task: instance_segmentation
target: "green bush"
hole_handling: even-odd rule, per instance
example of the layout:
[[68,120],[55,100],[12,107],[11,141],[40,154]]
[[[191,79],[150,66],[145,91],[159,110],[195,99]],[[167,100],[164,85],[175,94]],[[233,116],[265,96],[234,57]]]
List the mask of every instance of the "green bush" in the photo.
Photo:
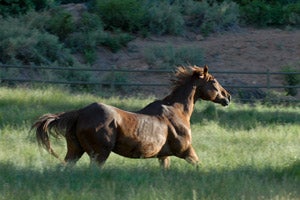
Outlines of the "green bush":
[[33,0],[3,0],[5,1],[1,1],[0,6],[0,15],[4,16],[17,15],[23,14],[30,10],[34,9],[34,5],[32,1]]
[[242,6],[241,7],[241,18],[245,24],[260,26],[273,26],[294,25],[300,25],[300,2],[292,2],[276,1],[270,2],[266,1],[254,0]]
[[180,7],[177,5],[171,5],[166,1],[154,1],[154,3],[150,3],[148,9],[148,15],[147,24],[151,33],[162,35],[160,34],[167,34],[178,35],[182,33],[184,28],[184,20],[182,15],[180,11]]
[[94,4],[93,9],[101,18],[105,24],[105,28],[109,30],[120,29],[124,31],[131,32],[135,33],[142,29],[144,21],[145,14],[146,14],[144,9],[142,5],[142,1],[136,0],[121,0],[123,1],[115,0],[95,0]]
[[196,29],[200,30],[206,34],[216,31],[226,30],[238,24],[238,20],[239,12],[237,4],[230,1],[226,1],[221,3],[214,3],[210,4],[209,1],[202,1],[200,2],[191,0],[175,1],[164,0],[162,1],[149,1],[127,0],[123,1],[113,0],[96,0],[94,3],[93,9],[101,18],[104,23],[105,29],[111,30],[120,29],[132,33],[141,33],[145,35],[149,33],[161,35],[166,34],[178,35],[182,34],[186,24]]
[[54,3],[54,0],[4,0],[0,2],[0,15],[5,16],[3,17],[12,16],[16,16],[27,13],[28,11],[35,10],[41,10],[48,7]]
[[215,3],[213,5],[209,6],[205,13],[203,21],[203,23],[201,26],[201,31],[205,34],[207,34],[211,32],[217,32],[227,30],[238,25],[239,10],[238,6],[234,2],[228,1],[229,2],[225,1],[219,4]]
[[[283,68],[283,72],[287,72],[290,74],[286,74],[284,77],[285,82],[286,86],[295,86],[299,84],[300,84],[300,75],[298,74],[293,74],[290,72],[297,72],[293,67],[287,66]],[[290,88],[286,88],[285,90],[287,93],[287,95],[296,96],[298,93],[297,88],[292,88],[292,87]]]
[[300,26],[300,2],[298,2],[296,3],[287,5],[284,9],[287,12],[284,12],[284,17],[283,15],[286,24],[296,26]]
[[83,13],[81,19],[77,22],[76,27],[74,32],[69,34],[65,41],[66,46],[70,48],[75,53],[77,52],[83,54],[84,57],[86,62],[91,64],[95,61],[97,57],[96,52],[97,46],[101,45],[103,41],[103,35],[105,34],[103,30],[103,25],[100,18],[97,15],[89,13]]
[[205,36],[212,32],[217,32],[227,30],[232,28],[238,26],[239,20],[239,8],[237,4],[233,2],[229,1],[219,2],[202,1],[185,0],[183,1],[179,1],[178,4],[185,19],[185,23],[188,28],[195,32],[202,32]]
[[60,40],[65,40],[69,35],[70,34],[75,31],[75,22],[72,15],[68,12],[62,9],[58,8],[55,9],[51,11],[51,16],[46,23],[46,30],[50,33],[55,35],[59,37]]
[[[0,20],[0,63],[4,64],[23,65],[53,66],[70,67],[81,66],[71,54],[69,50],[59,41],[58,37],[41,30],[32,28],[35,23],[26,23],[28,19],[27,16],[23,18],[8,18]],[[24,78],[24,77],[36,79],[37,78],[44,80],[55,80],[84,81],[88,81],[91,76],[89,73],[76,72],[72,71],[51,71],[47,70],[43,71],[37,71],[18,69],[5,71],[7,76],[14,77]],[[32,13],[30,16],[34,16]]]
[[133,38],[134,37],[129,34],[120,32],[115,32],[117,33],[105,33],[103,36],[101,44],[104,46],[108,47],[112,52],[116,52],[121,49],[121,48],[126,46],[128,42],[130,42]]
[[10,64],[23,64],[48,65],[55,62],[61,65],[68,66],[73,64],[73,58],[71,54],[63,46],[59,41],[57,37],[46,32],[42,32],[36,29],[28,28],[26,24],[22,20],[15,18],[8,18],[4,20],[0,20],[0,62]]
[[[120,90],[125,88],[121,85],[124,84],[129,83],[127,73],[117,72],[109,72],[103,77],[102,81],[111,84],[103,84],[103,86],[108,87],[115,87],[111,89],[116,89]],[[112,85],[115,84],[117,85]]]

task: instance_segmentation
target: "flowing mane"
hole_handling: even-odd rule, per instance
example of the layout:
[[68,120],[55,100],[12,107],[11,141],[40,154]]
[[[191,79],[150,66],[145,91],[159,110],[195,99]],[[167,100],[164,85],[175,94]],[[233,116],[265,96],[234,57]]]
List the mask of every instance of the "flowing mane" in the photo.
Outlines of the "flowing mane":
[[176,69],[175,73],[175,77],[171,79],[172,87],[173,85],[173,90],[174,90],[183,85],[189,80],[190,80],[192,76],[196,73],[200,75],[202,75],[204,73],[204,69],[196,66],[189,66],[185,67],[186,66],[180,66]]

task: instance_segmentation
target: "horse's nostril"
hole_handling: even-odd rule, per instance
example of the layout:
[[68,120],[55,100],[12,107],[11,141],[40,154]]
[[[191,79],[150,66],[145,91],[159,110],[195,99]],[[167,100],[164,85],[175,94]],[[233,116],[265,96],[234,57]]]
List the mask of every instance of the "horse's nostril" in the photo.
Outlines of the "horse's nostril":
[[223,98],[222,105],[224,106],[228,106],[230,103],[230,98],[227,99],[226,97],[224,100]]

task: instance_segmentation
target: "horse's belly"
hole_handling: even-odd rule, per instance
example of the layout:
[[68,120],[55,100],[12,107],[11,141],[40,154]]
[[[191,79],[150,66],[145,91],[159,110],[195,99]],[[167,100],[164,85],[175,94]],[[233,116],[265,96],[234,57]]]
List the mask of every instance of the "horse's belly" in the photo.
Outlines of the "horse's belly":
[[165,142],[166,141],[159,141],[153,142],[137,141],[131,141],[133,140],[126,142],[117,142],[113,150],[113,152],[114,152],[120,155],[131,158],[149,158],[156,157],[161,150]]

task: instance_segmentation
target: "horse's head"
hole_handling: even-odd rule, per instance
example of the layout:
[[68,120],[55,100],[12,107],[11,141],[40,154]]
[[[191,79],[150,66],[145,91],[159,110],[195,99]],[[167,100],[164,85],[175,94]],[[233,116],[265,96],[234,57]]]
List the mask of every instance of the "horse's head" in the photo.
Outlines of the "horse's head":
[[197,86],[196,93],[195,95],[196,99],[200,98],[204,100],[212,101],[213,102],[218,103],[224,106],[228,106],[231,100],[231,96],[220,84],[213,76],[208,73],[208,68],[206,65],[203,69],[198,67],[194,67],[194,76],[196,76],[197,82]]

